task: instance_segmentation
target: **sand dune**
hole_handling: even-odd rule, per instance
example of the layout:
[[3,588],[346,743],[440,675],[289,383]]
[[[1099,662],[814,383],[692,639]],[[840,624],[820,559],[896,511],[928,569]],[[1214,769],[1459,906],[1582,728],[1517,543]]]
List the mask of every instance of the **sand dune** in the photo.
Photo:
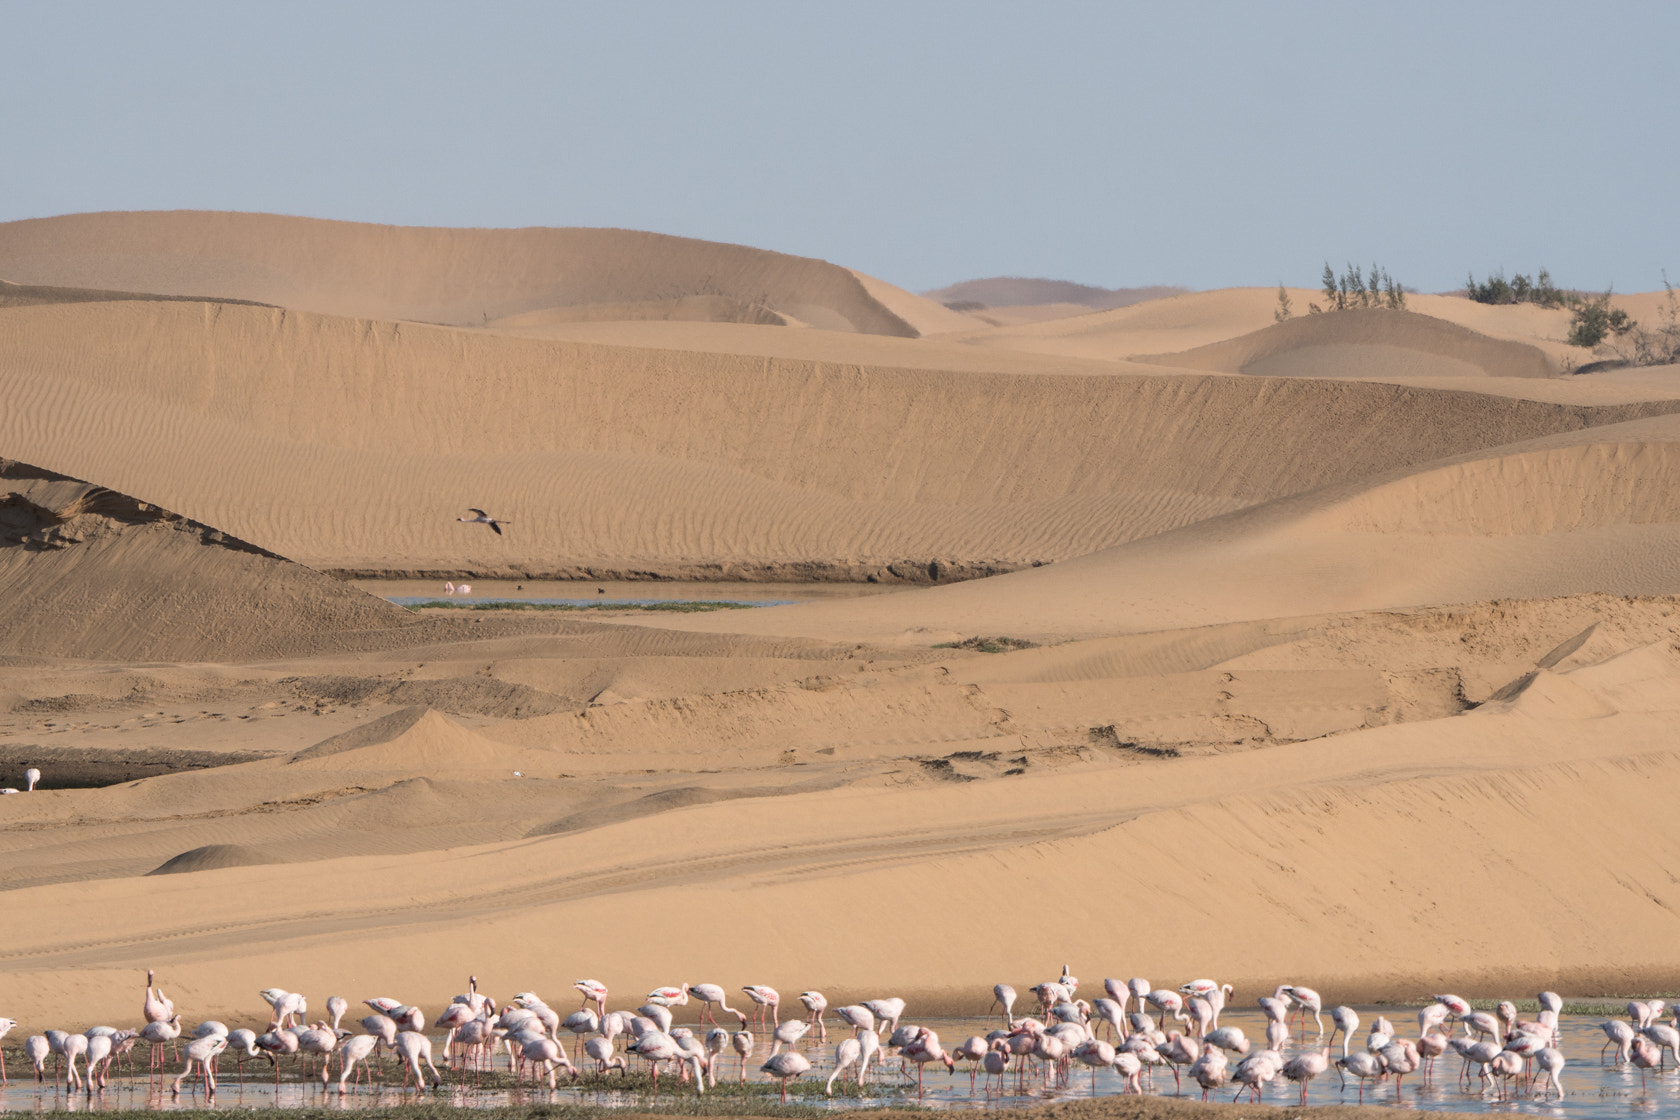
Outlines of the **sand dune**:
[[[1331,482],[1490,446],[1671,409],[1674,403],[1588,408],[1342,382],[1187,375],[1045,376],[859,367],[533,340],[263,309],[192,304],[103,303],[8,309],[0,314],[0,385],[17,406],[0,416],[0,437],[15,454],[149,498],[314,567],[401,572],[701,571],[804,565],[807,571],[883,575],[893,562],[989,570],[1072,557]],[[454,521],[472,505],[516,520],[505,537]],[[1348,437],[1326,445],[1326,424]]]
[[1197,369],[1268,376],[1365,378],[1438,377],[1550,378],[1558,372],[1541,350],[1529,345],[1490,338],[1454,324],[1409,311],[1365,309],[1296,318],[1232,339],[1174,354],[1139,356],[1139,361]]
[[54,656],[132,659],[190,659],[270,655],[316,648],[322,632],[398,628],[410,621],[405,613],[374,597],[204,525],[110,490],[14,461],[0,460],[0,580],[8,589],[0,608],[0,651]]
[[472,325],[545,309],[717,297],[732,322],[743,308],[760,308],[827,329],[914,336],[914,329],[875,300],[851,272],[825,262],[743,247],[633,231],[588,229],[470,230],[385,226],[259,214],[177,211],[85,214],[0,224],[0,276],[16,283],[226,297],[349,316]]

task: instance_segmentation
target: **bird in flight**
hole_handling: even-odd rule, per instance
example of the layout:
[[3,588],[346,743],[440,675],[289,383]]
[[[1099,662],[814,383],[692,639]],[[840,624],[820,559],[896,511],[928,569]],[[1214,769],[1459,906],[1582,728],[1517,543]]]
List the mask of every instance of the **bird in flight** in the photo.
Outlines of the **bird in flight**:
[[477,516],[469,518],[457,518],[458,522],[487,524],[498,535],[502,535],[501,524],[511,523],[511,519],[500,519],[492,517],[482,510],[469,507],[469,511]]

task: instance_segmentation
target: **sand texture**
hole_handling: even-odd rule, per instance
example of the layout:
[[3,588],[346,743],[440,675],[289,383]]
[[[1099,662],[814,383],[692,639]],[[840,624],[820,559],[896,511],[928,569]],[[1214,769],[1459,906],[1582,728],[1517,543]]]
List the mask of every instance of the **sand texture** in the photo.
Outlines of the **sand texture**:
[[[1659,367],[1572,377],[1562,313],[1415,296],[1409,309],[1273,319],[1275,288],[1182,293],[1105,311],[1035,287],[1001,326],[824,261],[617,230],[408,230],[250,214],[90,214],[0,226],[0,527],[0,785],[40,765],[43,789],[0,799],[0,974],[23,1031],[70,1003],[94,1019],[134,1026],[147,967],[191,1016],[251,1020],[262,987],[437,1003],[475,972],[484,990],[563,996],[577,976],[598,976],[625,999],[680,980],[824,989],[831,1001],[901,994],[923,1011],[982,1011],[992,983],[1033,984],[1057,973],[1232,981],[1244,995],[1299,980],[1338,1002],[1429,994],[1636,993],[1680,985],[1678,841],[1659,826],[1680,793],[1680,370]],[[577,595],[622,596],[641,579],[877,581],[876,594],[768,593],[793,605],[703,612],[402,609],[333,573],[413,578],[402,593],[465,577],[504,595],[539,577],[574,577]],[[508,520],[501,533],[457,521],[473,506]],[[1006,932],[1011,904],[1034,937]]]

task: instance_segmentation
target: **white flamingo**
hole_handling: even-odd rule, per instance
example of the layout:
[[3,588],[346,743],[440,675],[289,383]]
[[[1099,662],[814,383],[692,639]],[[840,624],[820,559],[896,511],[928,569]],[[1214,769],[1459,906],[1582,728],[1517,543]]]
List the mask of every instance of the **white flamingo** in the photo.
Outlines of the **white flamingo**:
[[501,524],[511,523],[512,519],[498,518],[492,517],[480,509],[469,507],[469,511],[477,516],[469,518],[457,518],[457,522],[487,524],[498,536],[502,535]]

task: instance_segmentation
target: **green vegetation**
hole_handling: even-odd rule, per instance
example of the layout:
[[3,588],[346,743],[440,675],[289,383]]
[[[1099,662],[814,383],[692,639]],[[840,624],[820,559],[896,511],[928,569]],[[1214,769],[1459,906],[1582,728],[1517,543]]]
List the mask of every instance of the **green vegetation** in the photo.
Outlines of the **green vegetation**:
[[1339,278],[1327,261],[1321,279],[1327,306],[1321,307],[1316,303],[1309,304],[1309,312],[1315,314],[1333,311],[1367,308],[1405,309],[1405,289],[1385,269],[1374,263],[1368,276],[1361,267],[1350,264]]
[[1592,349],[1604,342],[1612,333],[1620,337],[1637,328],[1637,324],[1624,310],[1610,308],[1611,291],[1602,294],[1575,307],[1567,340],[1570,344]]
[[1466,290],[1467,297],[1476,302],[1494,305],[1528,303],[1549,308],[1578,306],[1582,301],[1580,293],[1555,287],[1547,270],[1541,267],[1533,280],[1520,273],[1507,280],[1502,270],[1490,274],[1484,283],[1477,284],[1473,272],[1468,275]]
[[1291,301],[1284,286],[1281,282],[1278,286],[1278,300],[1279,306],[1274,313],[1274,320],[1282,323],[1292,317]]
[[664,601],[637,603],[608,602],[576,604],[542,603],[509,601],[468,602],[462,601],[432,600],[408,606],[407,610],[445,609],[483,611],[575,611],[634,610],[691,613],[722,610],[753,609],[755,604],[731,601]]
[[931,648],[942,649],[962,649],[988,653],[998,653],[1037,647],[1037,643],[1022,639],[1001,636],[993,637],[984,637],[976,636],[956,642],[937,643]]

